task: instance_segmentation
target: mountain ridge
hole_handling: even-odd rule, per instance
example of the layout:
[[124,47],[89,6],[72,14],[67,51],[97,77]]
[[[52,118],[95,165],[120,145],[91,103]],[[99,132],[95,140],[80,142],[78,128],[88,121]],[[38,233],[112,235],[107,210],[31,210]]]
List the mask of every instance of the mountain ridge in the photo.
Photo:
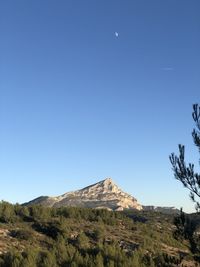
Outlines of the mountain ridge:
[[38,204],[51,207],[73,206],[93,208],[104,208],[110,210],[119,210],[130,209],[143,210],[142,205],[140,205],[134,197],[127,193],[121,190],[114,182],[111,177],[105,179],[91,185],[85,187],[79,190],[67,192],[59,196],[53,197],[45,196],[41,196],[26,203],[23,205],[31,205]]
[[111,178],[107,178],[96,183],[90,185],[78,190],[70,191],[58,196],[41,196],[23,204],[24,206],[37,205],[41,205],[49,207],[68,207],[66,206],[89,208],[104,209],[116,211],[122,211],[126,209],[131,209],[147,211],[159,212],[167,214],[175,214],[180,213],[178,209],[174,207],[165,207],[149,205],[142,205],[131,195],[121,190],[115,182]]

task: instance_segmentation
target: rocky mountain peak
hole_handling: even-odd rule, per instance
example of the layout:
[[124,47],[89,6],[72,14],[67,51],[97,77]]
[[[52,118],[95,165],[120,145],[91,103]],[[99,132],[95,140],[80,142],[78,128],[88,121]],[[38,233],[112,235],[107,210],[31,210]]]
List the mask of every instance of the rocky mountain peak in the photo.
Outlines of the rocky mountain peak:
[[99,181],[99,185],[102,185],[103,186],[105,190],[112,191],[113,191],[114,188],[119,188],[117,186],[112,179],[113,178],[106,178],[106,179],[100,182]]
[[47,206],[59,207],[64,206],[74,206],[94,208],[102,208],[114,210],[132,209],[136,209],[141,210],[142,206],[138,203],[136,199],[130,195],[122,191],[114,182],[111,178],[107,178],[97,183],[76,191],[69,192],[57,197],[40,197],[36,199],[29,202],[28,205],[35,204],[39,204]]
[[113,182],[112,178],[107,178],[102,181],[104,184],[114,184],[114,180]]

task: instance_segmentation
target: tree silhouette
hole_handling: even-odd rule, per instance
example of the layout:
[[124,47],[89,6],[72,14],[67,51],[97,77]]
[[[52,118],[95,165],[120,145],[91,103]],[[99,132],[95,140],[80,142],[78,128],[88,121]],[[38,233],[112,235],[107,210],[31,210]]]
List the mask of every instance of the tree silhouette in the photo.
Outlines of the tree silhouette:
[[[178,156],[173,153],[169,156],[170,160],[174,174],[174,177],[181,182],[184,186],[185,187],[189,189],[190,193],[190,197],[196,204],[196,210],[199,211],[200,209],[200,202],[196,199],[200,198],[200,174],[194,171],[194,164],[191,163],[187,164],[185,162],[185,149],[184,145],[179,144],[179,154]],[[192,116],[195,123],[195,127],[192,132],[192,135],[194,143],[197,147],[200,154],[200,108],[198,104],[194,104],[193,107],[193,111]]]

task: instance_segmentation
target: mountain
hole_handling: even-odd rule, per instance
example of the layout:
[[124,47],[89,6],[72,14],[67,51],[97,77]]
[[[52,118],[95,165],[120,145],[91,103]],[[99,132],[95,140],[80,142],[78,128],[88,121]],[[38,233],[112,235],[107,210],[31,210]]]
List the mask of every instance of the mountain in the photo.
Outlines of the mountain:
[[54,197],[42,196],[24,204],[29,206],[30,205],[37,204],[46,206],[51,207],[74,206],[82,207],[95,208],[103,208],[117,211],[127,209],[132,209],[143,210],[142,206],[138,203],[136,199],[130,195],[124,192],[115,184],[111,178],[106,179],[101,181],[97,183],[76,191],[66,193],[60,196]]

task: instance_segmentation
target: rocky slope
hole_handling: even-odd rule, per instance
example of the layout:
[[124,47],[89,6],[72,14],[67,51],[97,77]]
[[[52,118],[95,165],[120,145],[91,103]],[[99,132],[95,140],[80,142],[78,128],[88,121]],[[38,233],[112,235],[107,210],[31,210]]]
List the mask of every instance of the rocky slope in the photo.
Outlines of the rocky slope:
[[66,193],[60,196],[56,197],[46,197],[42,196],[24,204],[27,205],[40,204],[46,206],[52,207],[73,206],[95,208],[104,208],[112,210],[116,210],[133,209],[142,210],[142,206],[138,203],[136,199],[130,195],[124,192],[115,184],[111,178],[108,178],[104,180],[97,183],[76,191]]

